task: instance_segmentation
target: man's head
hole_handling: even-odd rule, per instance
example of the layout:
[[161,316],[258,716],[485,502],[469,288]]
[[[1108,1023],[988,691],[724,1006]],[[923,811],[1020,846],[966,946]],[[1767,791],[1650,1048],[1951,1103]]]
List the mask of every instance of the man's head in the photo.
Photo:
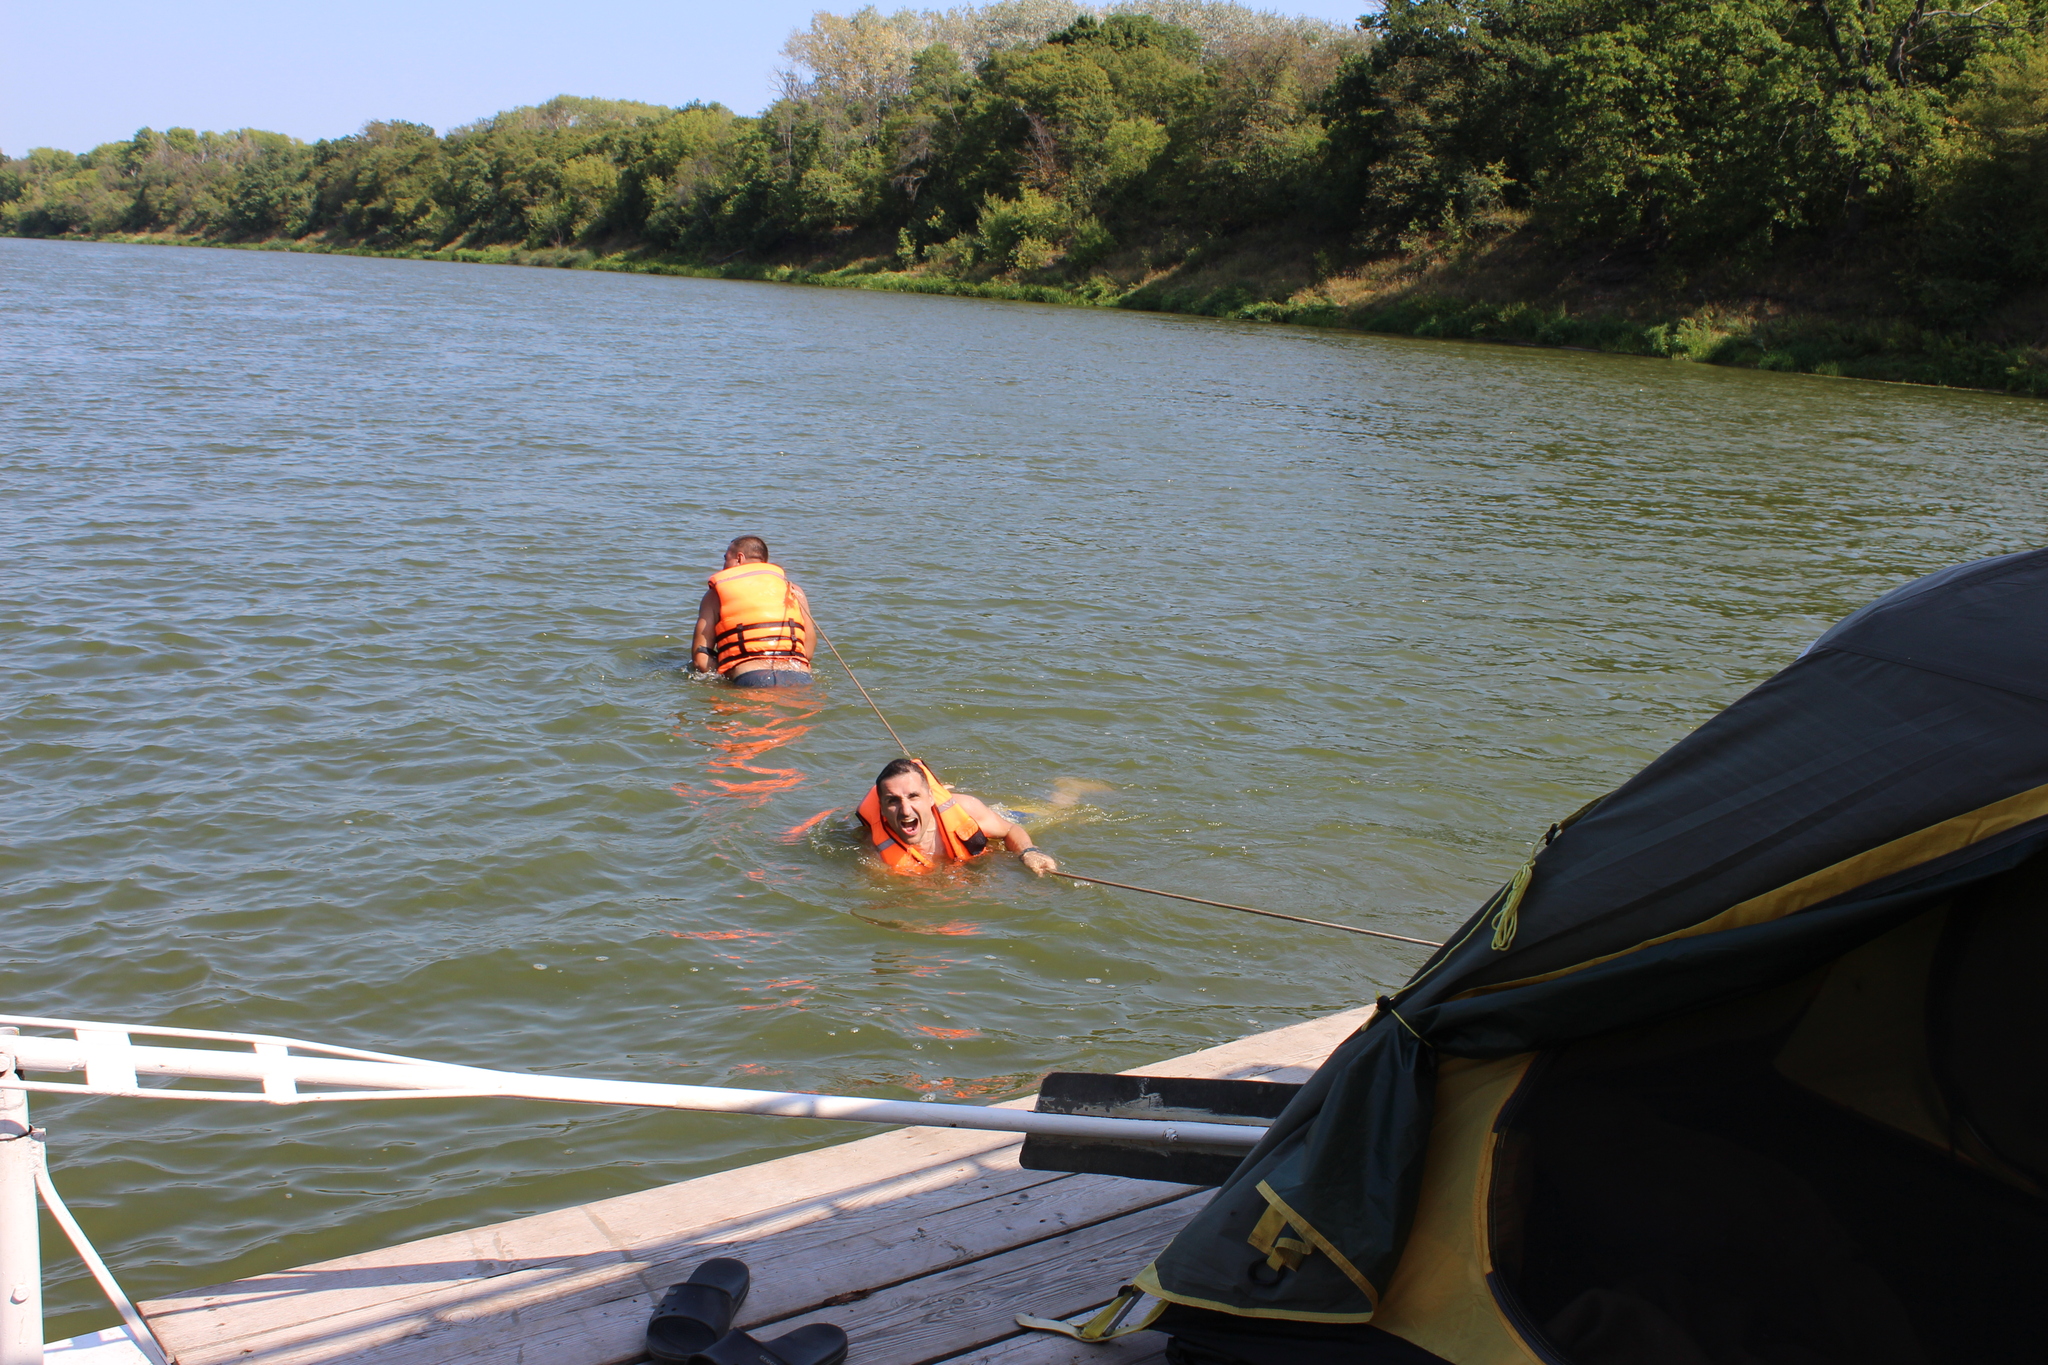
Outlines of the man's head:
[[731,541],[724,555],[724,568],[730,568],[747,563],[767,562],[769,558],[768,546],[761,537],[746,534]]
[[875,784],[883,825],[895,837],[908,844],[918,844],[935,821],[934,800],[923,770],[914,760],[900,757],[887,764],[877,777]]

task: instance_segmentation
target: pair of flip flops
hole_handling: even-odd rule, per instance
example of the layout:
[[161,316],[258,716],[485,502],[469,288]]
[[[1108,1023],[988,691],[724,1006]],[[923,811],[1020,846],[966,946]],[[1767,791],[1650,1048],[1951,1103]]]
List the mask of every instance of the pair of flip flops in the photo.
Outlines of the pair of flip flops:
[[810,1324],[765,1343],[731,1326],[752,1285],[747,1265],[732,1258],[715,1258],[700,1265],[685,1282],[671,1286],[657,1305],[647,1327],[646,1342],[649,1359],[671,1365],[839,1365],[846,1356],[849,1341],[843,1329],[827,1324]]

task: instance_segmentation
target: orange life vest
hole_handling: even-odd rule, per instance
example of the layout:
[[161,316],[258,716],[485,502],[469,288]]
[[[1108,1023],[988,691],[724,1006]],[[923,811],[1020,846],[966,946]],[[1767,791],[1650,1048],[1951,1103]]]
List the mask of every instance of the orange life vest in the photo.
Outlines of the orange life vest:
[[[986,851],[987,841],[976,820],[959,807],[953,796],[920,761],[917,766],[927,781],[938,819],[939,836],[945,851],[953,860],[965,860]],[[937,863],[921,851],[905,846],[882,823],[879,794],[872,786],[857,811],[883,863],[893,871],[911,874],[923,874],[933,870]]]
[[793,659],[808,667],[811,655],[811,623],[783,569],[769,562],[743,563],[711,575],[708,581],[720,600],[716,632],[710,644],[718,671],[729,672],[742,661],[759,658]]

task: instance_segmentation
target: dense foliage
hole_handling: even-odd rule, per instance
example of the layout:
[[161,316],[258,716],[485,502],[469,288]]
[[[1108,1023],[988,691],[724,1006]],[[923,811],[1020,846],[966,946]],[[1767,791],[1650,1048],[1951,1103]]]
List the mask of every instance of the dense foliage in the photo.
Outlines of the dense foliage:
[[[1757,254],[1800,236],[1852,241],[1873,224],[1922,226],[1918,244],[1951,272],[2048,282],[2037,257],[2048,240],[2037,193],[2010,193],[2009,170],[2043,154],[2043,100],[2048,94],[2040,0],[2003,0],[1960,11],[1930,9],[1927,0],[1390,0],[1371,22],[1381,41],[1348,68],[1327,101],[1333,115],[1331,167],[1353,216],[1384,235],[1424,222],[1454,228],[1501,207],[1524,210],[1552,234],[1698,256]],[[1975,249],[1956,251],[1955,220],[1964,204],[1990,235],[2032,243],[1997,260]]]
[[310,238],[390,249],[494,246],[644,248],[702,261],[760,258],[832,241],[864,241],[898,268],[981,277],[1085,279],[1107,261],[1170,261],[1216,235],[1281,224],[1362,252],[1518,229],[1667,260],[1759,259],[1792,245],[1853,249],[1876,233],[1911,270],[1918,306],[1944,316],[1980,315],[2017,286],[2048,285],[2048,0],[2003,0],[1947,11],[1920,0],[1390,0],[1351,31],[1206,0],[1079,6],[1060,0],[1007,0],[957,11],[820,15],[789,43],[783,97],[755,118],[706,104],[675,108],[565,97],[441,134],[413,123],[373,122],[352,136],[307,145],[277,134],[145,130],[80,156],[44,148],[0,163],[0,229],[24,235],[166,232],[224,240]]

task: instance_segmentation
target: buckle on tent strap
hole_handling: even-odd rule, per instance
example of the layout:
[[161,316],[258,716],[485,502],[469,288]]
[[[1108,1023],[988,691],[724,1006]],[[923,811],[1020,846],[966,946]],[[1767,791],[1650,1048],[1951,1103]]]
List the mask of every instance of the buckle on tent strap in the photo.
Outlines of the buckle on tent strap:
[[1146,1329],[1165,1310],[1166,1302],[1158,1300],[1137,1320],[1124,1326],[1124,1320],[1139,1301],[1148,1296],[1135,1286],[1125,1285],[1120,1288],[1116,1297],[1086,1322],[1077,1326],[1067,1321],[1017,1314],[1014,1320],[1023,1328],[1060,1334],[1089,1344],[1099,1344]]
[[1257,1251],[1265,1255],[1267,1266],[1275,1271],[1296,1269],[1316,1250],[1311,1243],[1284,1235],[1291,1227],[1291,1222],[1283,1208],[1269,1205],[1248,1236],[1247,1241]]

